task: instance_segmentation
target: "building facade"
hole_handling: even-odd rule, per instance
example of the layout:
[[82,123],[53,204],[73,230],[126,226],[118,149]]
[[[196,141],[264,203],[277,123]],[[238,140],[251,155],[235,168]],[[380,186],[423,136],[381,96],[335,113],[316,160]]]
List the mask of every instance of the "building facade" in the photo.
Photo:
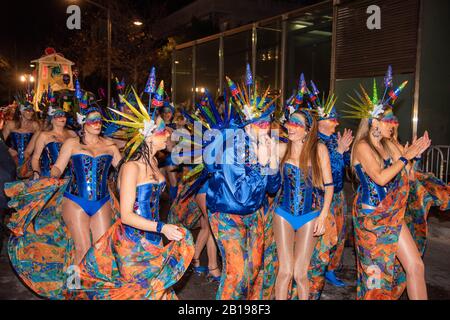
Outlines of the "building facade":
[[[425,129],[429,130],[434,145],[450,145],[450,109],[447,105],[450,98],[450,51],[448,41],[437,41],[445,39],[450,27],[449,20],[446,16],[450,10],[450,3],[445,0],[428,1],[418,0],[336,0],[322,2],[229,30],[204,38],[178,45],[173,53],[172,66],[172,97],[176,105],[192,105],[206,88],[217,95],[223,92],[226,75],[238,82],[243,78],[247,61],[252,66],[254,77],[264,86],[270,85],[272,95],[280,95],[281,104],[291,95],[297,84],[301,71],[307,79],[313,79],[322,92],[334,91],[338,97],[337,109],[342,111],[350,93],[361,84],[368,88],[372,87],[373,78],[377,79],[380,86],[388,64],[393,66],[395,85],[407,79],[408,84],[396,105],[396,112],[401,122],[399,136],[402,141],[411,141],[413,134],[422,134]],[[341,119],[343,126],[356,128],[358,122]]]

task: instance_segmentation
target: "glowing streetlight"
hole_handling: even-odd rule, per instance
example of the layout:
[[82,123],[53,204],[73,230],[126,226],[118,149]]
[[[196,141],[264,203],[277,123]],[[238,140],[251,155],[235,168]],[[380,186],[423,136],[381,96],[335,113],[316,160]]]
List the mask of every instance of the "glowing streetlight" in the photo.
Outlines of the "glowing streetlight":
[[140,21],[137,20],[133,22],[134,25],[139,26],[143,25],[144,24]]
[[26,79],[25,75],[21,75],[20,77],[20,81],[23,82],[27,81],[26,80]]
[[31,74],[29,77],[29,81],[32,82],[36,81],[35,80],[35,79]]

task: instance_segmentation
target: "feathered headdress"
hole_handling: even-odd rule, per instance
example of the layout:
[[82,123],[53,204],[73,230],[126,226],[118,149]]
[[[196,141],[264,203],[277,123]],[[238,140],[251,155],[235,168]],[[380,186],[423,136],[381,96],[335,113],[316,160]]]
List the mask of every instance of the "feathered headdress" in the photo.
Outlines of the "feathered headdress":
[[345,103],[353,110],[343,111],[348,114],[347,118],[364,119],[370,119],[377,118],[387,110],[387,109],[392,107],[399,95],[406,85],[408,81],[404,81],[401,85],[394,89],[393,87],[392,74],[392,69],[390,65],[384,79],[384,93],[380,100],[375,79],[373,81],[373,93],[371,98],[362,85],[360,85],[361,93],[355,90],[356,95],[358,99],[349,96],[353,103]]
[[[207,147],[214,143],[220,143],[220,139],[215,139],[212,141],[207,139],[203,139],[203,132],[207,130],[216,129],[222,131],[228,128],[236,128],[236,113],[232,106],[231,102],[225,97],[225,108],[223,116],[220,114],[208,90],[205,89],[205,92],[198,103],[196,103],[196,113],[191,113],[181,110],[185,118],[192,123],[196,122],[201,124],[201,130],[194,126],[193,136],[188,135],[184,136],[180,132],[182,140],[178,143],[182,150],[193,150],[180,155],[183,158],[193,158],[202,157]],[[183,178],[184,183],[192,183],[188,189],[181,195],[183,200],[197,191],[208,179],[208,172],[203,162],[196,166],[187,174]]]
[[262,96],[258,90],[257,83],[253,81],[253,77],[250,69],[250,65],[247,63],[245,83],[242,83],[242,89],[237,83],[237,85],[228,77],[226,77],[227,83],[231,93],[231,101],[233,104],[234,108],[239,115],[241,120],[241,126],[242,126],[262,120],[268,119],[275,109],[275,101],[278,97],[278,96],[271,100],[268,96],[270,90],[270,86],[265,90]]
[[335,97],[334,93],[330,93],[326,99],[324,94],[322,94],[322,99],[319,98],[319,94],[320,92],[314,82],[311,79],[311,89],[309,99],[313,107],[317,113],[318,121],[322,120],[337,119],[338,117],[337,110],[336,112],[335,106],[337,98]]
[[151,116],[133,87],[131,87],[133,94],[136,101],[137,107],[133,106],[123,95],[119,96],[131,112],[130,114],[122,112],[112,108],[108,109],[120,116],[122,120],[106,120],[120,126],[124,129],[123,138],[129,140],[124,149],[129,149],[127,159],[129,159],[139,146],[148,137],[159,131],[164,131],[165,127],[164,121],[156,122],[156,110],[155,108]]
[[310,92],[306,84],[305,78],[303,73],[301,73],[300,76],[297,89],[291,97],[286,101],[284,111],[283,119],[281,119],[281,123],[287,121],[294,112],[305,107],[312,108],[305,97]]

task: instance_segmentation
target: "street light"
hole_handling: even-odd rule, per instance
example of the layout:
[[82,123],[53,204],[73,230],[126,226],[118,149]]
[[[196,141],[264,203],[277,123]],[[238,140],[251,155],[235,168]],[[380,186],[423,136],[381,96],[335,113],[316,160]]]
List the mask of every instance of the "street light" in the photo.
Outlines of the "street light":
[[141,26],[143,23],[140,21],[134,21],[133,24],[137,26]]

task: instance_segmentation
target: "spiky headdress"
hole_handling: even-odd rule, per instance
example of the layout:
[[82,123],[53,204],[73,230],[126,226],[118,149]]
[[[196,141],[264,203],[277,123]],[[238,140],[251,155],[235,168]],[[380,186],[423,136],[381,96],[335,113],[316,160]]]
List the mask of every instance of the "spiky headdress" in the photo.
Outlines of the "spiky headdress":
[[300,75],[298,86],[297,89],[294,93],[286,102],[284,108],[284,115],[281,122],[287,121],[294,112],[301,109],[306,107],[311,108],[310,102],[305,99],[305,95],[309,94],[309,90],[307,87],[304,75],[302,72]]
[[320,92],[314,82],[311,80],[311,90],[309,95],[309,99],[313,107],[317,113],[317,117],[320,122],[320,120],[337,119],[338,115],[335,108],[335,104],[337,99],[334,94],[335,93],[331,93],[325,98],[324,92],[322,95],[322,99],[319,98],[319,94]]
[[355,90],[356,95],[358,99],[349,96],[353,103],[345,103],[353,110],[343,111],[348,114],[347,118],[364,119],[372,119],[377,118],[387,110],[392,107],[399,95],[406,85],[408,81],[405,81],[394,90],[393,86],[392,69],[389,65],[384,80],[384,93],[380,100],[375,79],[373,81],[373,94],[371,98],[362,85],[360,85],[361,93]]
[[164,130],[164,121],[160,121],[159,126],[156,122],[156,110],[155,108],[151,116],[133,87],[131,87],[137,105],[136,109],[129,101],[129,100],[122,95],[119,96],[121,100],[128,108],[131,112],[131,114],[125,113],[112,108],[108,109],[120,116],[122,120],[106,120],[123,128],[122,137],[128,140],[124,150],[129,150],[127,158],[128,160],[145,139],[155,133],[155,132]]
[[245,83],[242,83],[242,89],[237,83],[237,85],[228,77],[226,77],[227,83],[231,93],[231,100],[237,113],[239,114],[241,121],[241,126],[242,126],[265,119],[268,119],[275,109],[275,101],[278,97],[271,99],[268,96],[270,90],[270,86],[265,90],[263,95],[261,96],[258,90],[257,83],[253,81],[253,77],[250,69],[250,65],[247,64]]
[[[208,90],[205,89],[205,93],[201,98],[199,102],[195,105],[196,109],[196,113],[188,113],[181,109],[181,111],[187,120],[192,123],[196,122],[201,124],[201,131],[198,127],[194,126],[193,136],[182,136],[180,143],[181,150],[193,150],[180,155],[183,158],[194,158],[202,157],[206,148],[212,143],[221,143],[219,139],[209,140],[203,139],[203,132],[207,130],[216,129],[222,131],[228,129],[237,128],[242,125],[241,119],[234,108],[234,104],[230,102],[225,95],[225,107],[223,115],[220,114]],[[190,184],[190,186],[181,197],[184,199],[195,193],[209,178],[209,174],[203,161],[196,166],[187,174],[183,178],[184,183]]]

